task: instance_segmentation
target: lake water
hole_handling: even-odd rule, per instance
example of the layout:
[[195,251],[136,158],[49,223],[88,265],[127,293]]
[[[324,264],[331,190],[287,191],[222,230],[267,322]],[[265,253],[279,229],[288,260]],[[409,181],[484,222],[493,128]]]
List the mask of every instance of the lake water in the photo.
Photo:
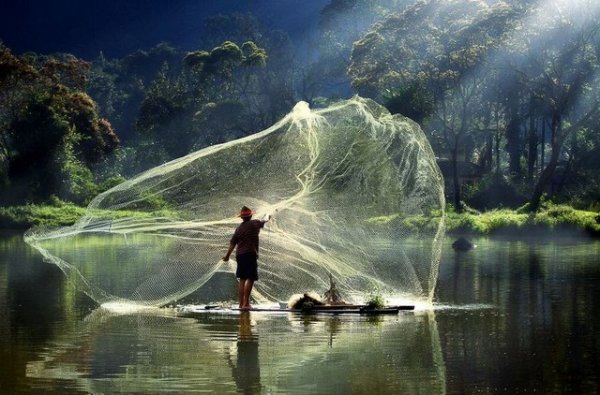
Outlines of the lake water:
[[0,394],[25,393],[179,393],[186,392],[292,394],[350,394],[575,393],[600,393],[600,330],[600,242],[573,238],[516,240],[483,238],[474,240],[478,247],[468,253],[455,253],[446,241],[433,308],[381,317],[269,315],[252,312],[239,315],[205,315],[198,318],[178,318],[170,308],[120,315],[100,309],[69,283],[55,266],[42,262],[39,254],[22,242],[20,234],[0,234]]

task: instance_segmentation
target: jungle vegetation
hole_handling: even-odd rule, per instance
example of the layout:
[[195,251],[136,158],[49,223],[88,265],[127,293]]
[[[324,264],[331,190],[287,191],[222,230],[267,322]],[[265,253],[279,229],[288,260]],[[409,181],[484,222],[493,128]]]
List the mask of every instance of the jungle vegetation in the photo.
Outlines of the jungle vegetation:
[[446,161],[447,198],[455,212],[518,208],[535,213],[551,202],[581,210],[600,211],[600,92],[600,7],[590,0],[546,0],[542,8],[535,1],[456,0],[332,0],[320,13],[316,39],[307,46],[297,46],[285,32],[270,29],[251,14],[217,15],[203,20],[211,33],[201,38],[199,48],[178,48],[176,43],[163,43],[110,60],[101,53],[94,59],[80,59],[70,54],[15,54],[0,41],[0,205],[7,207],[29,204],[85,204],[96,194],[137,173],[200,148],[255,133],[273,124],[302,99],[315,108],[358,93],[384,104],[391,112],[405,115],[420,123],[441,162]]

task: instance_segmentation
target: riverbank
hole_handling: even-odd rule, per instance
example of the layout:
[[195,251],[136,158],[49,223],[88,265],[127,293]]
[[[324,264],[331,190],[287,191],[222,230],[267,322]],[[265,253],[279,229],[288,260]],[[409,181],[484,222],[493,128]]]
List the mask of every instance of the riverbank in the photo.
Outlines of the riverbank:
[[450,210],[447,214],[447,233],[455,235],[510,235],[514,236],[527,235],[534,233],[581,233],[600,238],[600,213],[596,212],[575,209],[566,205],[546,204],[540,211],[534,214],[528,212],[524,209],[513,210],[509,209],[496,209],[481,213],[472,211],[457,213]]
[[[78,206],[72,203],[57,200],[54,204],[29,204],[21,206],[0,207],[0,229],[7,230],[24,230],[38,226],[51,228],[55,227],[70,226],[86,214],[87,208]],[[104,210],[98,209],[93,212],[94,218],[108,218],[112,219],[127,218],[131,218],[166,217],[173,216],[174,213],[165,209],[148,212],[125,210]]]
[[71,203],[60,202],[54,205],[46,204],[30,204],[19,206],[0,207],[0,229],[21,230],[25,230],[35,226],[59,227],[71,225],[84,215],[86,209]]
[[[580,210],[564,205],[546,205],[542,210],[534,215],[521,210],[497,209],[481,213],[472,211],[457,213],[451,210],[447,212],[446,229],[447,233],[453,235],[486,235],[507,234],[516,235],[534,232],[579,232],[600,238],[600,213]],[[36,226],[58,227],[71,225],[79,218],[84,215],[86,209],[70,203],[58,202],[57,204],[35,205],[31,204],[20,206],[0,207],[0,229],[24,230]],[[128,213],[120,213],[121,217]]]

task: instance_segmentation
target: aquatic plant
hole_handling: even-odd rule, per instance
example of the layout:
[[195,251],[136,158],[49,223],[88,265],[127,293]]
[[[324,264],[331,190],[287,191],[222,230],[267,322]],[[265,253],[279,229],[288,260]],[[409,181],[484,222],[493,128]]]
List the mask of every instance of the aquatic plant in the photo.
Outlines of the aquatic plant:
[[373,287],[373,289],[371,290],[365,303],[367,309],[380,309],[384,307],[385,307],[386,303],[385,299],[383,296],[379,287]]

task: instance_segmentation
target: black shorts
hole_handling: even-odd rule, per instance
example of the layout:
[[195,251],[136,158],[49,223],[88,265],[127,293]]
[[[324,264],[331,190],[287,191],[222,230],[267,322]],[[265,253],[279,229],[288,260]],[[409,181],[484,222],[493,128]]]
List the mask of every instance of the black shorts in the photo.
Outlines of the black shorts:
[[253,253],[248,253],[236,257],[237,265],[236,273],[236,277],[242,279],[251,279],[255,281],[258,280],[257,267],[257,255]]

